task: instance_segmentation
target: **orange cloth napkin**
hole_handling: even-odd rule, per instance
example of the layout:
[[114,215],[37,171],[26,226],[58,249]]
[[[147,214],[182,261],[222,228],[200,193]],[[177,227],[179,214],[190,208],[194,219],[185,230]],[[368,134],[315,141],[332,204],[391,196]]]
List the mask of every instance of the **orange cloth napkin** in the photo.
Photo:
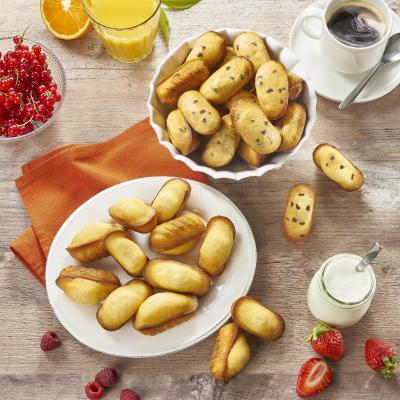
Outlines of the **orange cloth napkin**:
[[204,175],[192,171],[183,163],[173,159],[168,150],[159,143],[155,133],[147,118],[112,139],[103,143],[84,145],[68,145],[55,150],[21,167],[23,175],[16,180],[16,185],[33,224],[10,245],[11,250],[39,281],[44,285],[46,258],[55,235],[68,216],[82,204],[97,193],[109,187],[127,180],[149,176],[178,176],[208,183]]

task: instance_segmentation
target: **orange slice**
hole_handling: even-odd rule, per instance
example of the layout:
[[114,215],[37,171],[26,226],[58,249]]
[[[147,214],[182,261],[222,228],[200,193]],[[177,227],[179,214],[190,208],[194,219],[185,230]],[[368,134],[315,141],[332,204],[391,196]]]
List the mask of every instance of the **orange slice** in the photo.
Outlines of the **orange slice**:
[[79,38],[83,36],[92,29],[92,26],[89,18],[83,8],[81,0],[41,0],[40,4],[41,14],[44,22],[49,31],[57,38],[65,40],[70,40]]

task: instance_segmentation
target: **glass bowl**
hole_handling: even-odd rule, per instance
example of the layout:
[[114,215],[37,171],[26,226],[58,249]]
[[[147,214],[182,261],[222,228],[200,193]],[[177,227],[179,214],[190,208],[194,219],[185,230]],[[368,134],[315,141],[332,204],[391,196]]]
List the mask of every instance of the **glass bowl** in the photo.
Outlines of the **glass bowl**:
[[[56,55],[45,46],[39,43],[24,37],[23,42],[31,48],[34,44],[41,46],[42,52],[46,55],[47,59],[48,68],[51,72],[54,81],[57,85],[59,94],[61,95],[61,101],[54,104],[54,109],[53,114],[47,122],[43,123],[34,121],[33,124],[35,128],[33,131],[25,135],[14,137],[10,137],[0,136],[0,143],[21,141],[37,135],[43,131],[49,126],[51,125],[62,107],[66,91],[66,75],[64,69]],[[13,37],[4,37],[0,39],[0,50],[3,55],[14,48]]]

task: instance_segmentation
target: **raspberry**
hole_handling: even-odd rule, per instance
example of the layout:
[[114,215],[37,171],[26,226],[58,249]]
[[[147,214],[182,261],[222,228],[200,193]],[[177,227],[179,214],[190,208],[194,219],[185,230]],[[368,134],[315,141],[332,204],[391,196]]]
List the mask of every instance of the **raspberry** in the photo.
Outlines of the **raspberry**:
[[41,340],[40,346],[42,351],[46,352],[55,350],[56,349],[61,345],[61,342],[56,333],[49,331],[51,332],[46,332],[43,336]]
[[109,387],[113,386],[117,381],[118,375],[116,369],[112,368],[105,368],[100,371],[96,374],[95,381],[99,383],[103,386],[108,388]]
[[140,397],[133,391],[129,389],[123,389],[121,392],[120,396],[120,400],[140,400]]
[[104,390],[103,386],[99,383],[95,381],[91,381],[86,385],[85,389],[85,393],[87,397],[91,400],[97,400],[102,398],[104,394]]

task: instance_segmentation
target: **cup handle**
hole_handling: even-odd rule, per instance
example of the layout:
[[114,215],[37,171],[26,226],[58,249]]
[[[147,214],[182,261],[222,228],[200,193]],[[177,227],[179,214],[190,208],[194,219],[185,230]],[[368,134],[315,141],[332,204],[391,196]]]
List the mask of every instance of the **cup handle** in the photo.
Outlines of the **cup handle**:
[[[305,11],[301,24],[302,29],[305,34],[310,37],[317,40],[321,37],[323,29],[323,24],[324,12],[321,8],[311,7]],[[317,19],[320,21],[320,29],[316,29],[315,27],[310,24],[310,20]]]

